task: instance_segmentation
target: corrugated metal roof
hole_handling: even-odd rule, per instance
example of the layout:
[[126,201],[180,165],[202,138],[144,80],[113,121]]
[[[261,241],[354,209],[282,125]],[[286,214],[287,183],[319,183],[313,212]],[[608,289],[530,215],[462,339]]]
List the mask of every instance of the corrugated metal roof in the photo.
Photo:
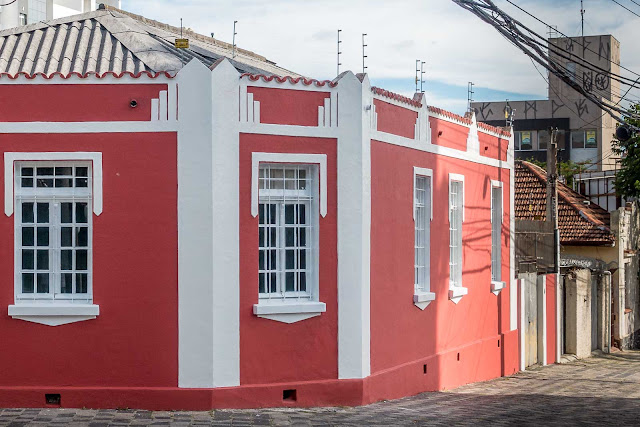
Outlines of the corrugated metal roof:
[[[58,72],[66,75],[73,72],[80,74],[114,72],[118,74],[125,72],[137,73],[143,71],[176,73],[194,57],[209,66],[222,57],[232,58],[232,52],[228,44],[189,31],[184,35],[190,39],[190,49],[176,49],[173,44],[176,37],[180,37],[179,29],[122,11],[109,9],[96,11],[46,22],[0,31],[0,73],[8,73],[12,75],[23,72],[32,75],[38,73],[49,75]],[[242,73],[298,76],[296,74],[277,66],[265,58],[242,49],[237,49],[235,58],[229,60]]]

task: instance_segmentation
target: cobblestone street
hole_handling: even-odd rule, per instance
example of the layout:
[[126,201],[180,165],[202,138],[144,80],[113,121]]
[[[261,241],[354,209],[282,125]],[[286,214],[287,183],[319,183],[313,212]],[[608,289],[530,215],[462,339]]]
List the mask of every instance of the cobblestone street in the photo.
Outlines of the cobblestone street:
[[534,369],[514,376],[466,386],[445,393],[425,393],[413,397],[356,408],[237,410],[204,412],[157,412],[126,410],[16,409],[0,410],[0,426],[35,426],[54,425],[93,426],[154,425],[186,426],[193,425],[227,425],[240,426],[263,425],[328,425],[341,426],[374,425],[564,425],[588,424],[640,425],[640,352],[626,351],[565,364]]

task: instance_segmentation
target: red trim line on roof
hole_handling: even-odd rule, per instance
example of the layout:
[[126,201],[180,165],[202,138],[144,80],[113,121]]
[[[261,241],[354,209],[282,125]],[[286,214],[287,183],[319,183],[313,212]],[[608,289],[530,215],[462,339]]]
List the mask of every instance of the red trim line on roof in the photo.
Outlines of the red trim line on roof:
[[55,72],[49,75],[42,73],[29,74],[25,72],[20,72],[15,74],[5,73],[0,73],[0,78],[7,77],[10,79],[15,80],[21,77],[24,77],[30,80],[38,78],[43,78],[48,80],[57,77],[64,79],[68,79],[72,77],[78,77],[82,79],[93,77],[100,79],[110,76],[117,78],[121,78],[127,76],[134,78],[139,78],[143,75],[153,79],[163,76],[170,78],[174,78],[174,76],[167,72],[158,72],[154,73],[147,71],[142,71],[137,73],[127,72],[117,73],[110,71],[101,74],[94,72],[88,72],[84,74],[73,72],[66,74],[66,75],[60,72]]
[[295,78],[290,76],[279,77],[274,75],[268,76],[261,74],[257,74],[245,73],[240,76],[240,78],[248,77],[252,81],[257,81],[261,79],[266,82],[270,82],[274,80],[279,83],[284,83],[288,81],[293,84],[297,84],[301,82],[307,86],[314,85],[317,87],[322,87],[326,85],[333,88],[337,86],[338,83],[327,80],[321,81],[314,79],[308,79],[303,77],[299,77]]
[[477,124],[479,128],[481,128],[488,131],[496,133],[502,136],[510,137],[511,133],[503,128],[490,125],[483,122],[478,122]]
[[374,94],[392,99],[401,102],[408,104],[417,108],[423,107],[421,103],[412,99],[396,93],[376,87],[371,87],[371,90]]
[[429,111],[449,118],[454,120],[459,121],[465,124],[470,125],[472,124],[472,120],[470,118],[461,116],[434,106],[429,106]]

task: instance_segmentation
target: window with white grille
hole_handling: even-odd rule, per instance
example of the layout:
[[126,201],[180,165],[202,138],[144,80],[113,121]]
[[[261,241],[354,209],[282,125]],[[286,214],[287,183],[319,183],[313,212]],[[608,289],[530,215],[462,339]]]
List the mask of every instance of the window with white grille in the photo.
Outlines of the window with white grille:
[[457,177],[450,178],[449,195],[449,213],[450,235],[450,288],[462,287],[462,267],[463,261],[462,238],[462,229],[464,218],[464,179]]
[[431,177],[416,175],[414,185],[414,209],[415,237],[414,252],[415,256],[414,269],[415,294],[430,292],[430,233],[431,211]]
[[317,204],[318,194],[317,166],[300,164],[261,164],[259,171],[258,209],[259,223],[259,262],[258,287],[260,299],[297,299],[308,300],[317,299],[316,273],[317,267],[317,256],[315,243],[317,238],[318,216],[318,208]]
[[15,230],[16,248],[15,261],[16,303],[31,301],[58,301],[84,303],[92,303],[92,174],[90,162],[17,162],[15,168]]
[[503,200],[503,191],[502,186],[498,184],[499,185],[492,185],[491,192],[491,236],[492,240],[491,255],[491,278],[492,282],[501,282],[502,278],[502,265],[501,260],[502,238]]

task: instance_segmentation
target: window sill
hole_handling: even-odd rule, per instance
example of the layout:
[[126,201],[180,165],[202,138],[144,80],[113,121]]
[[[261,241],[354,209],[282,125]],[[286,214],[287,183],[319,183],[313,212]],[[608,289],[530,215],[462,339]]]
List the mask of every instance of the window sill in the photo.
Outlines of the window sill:
[[321,302],[293,300],[289,302],[285,300],[277,299],[279,300],[267,300],[261,301],[253,306],[253,313],[258,317],[264,318],[285,323],[293,323],[313,317],[318,316],[322,313],[326,312],[326,304]]
[[430,303],[430,302],[435,300],[435,293],[429,292],[416,292],[414,295],[413,299],[414,305],[415,305],[422,310],[424,310]]
[[491,284],[491,291],[497,296],[500,292],[500,291],[506,287],[506,283],[501,281],[492,281]]
[[50,303],[20,303],[8,306],[8,315],[15,319],[37,323],[50,326],[58,326],[71,323],[94,319],[99,315],[99,306],[91,304],[76,304],[62,303],[58,304]]
[[456,304],[462,299],[462,297],[468,294],[468,288],[463,287],[459,286],[452,286],[449,290],[449,299]]

